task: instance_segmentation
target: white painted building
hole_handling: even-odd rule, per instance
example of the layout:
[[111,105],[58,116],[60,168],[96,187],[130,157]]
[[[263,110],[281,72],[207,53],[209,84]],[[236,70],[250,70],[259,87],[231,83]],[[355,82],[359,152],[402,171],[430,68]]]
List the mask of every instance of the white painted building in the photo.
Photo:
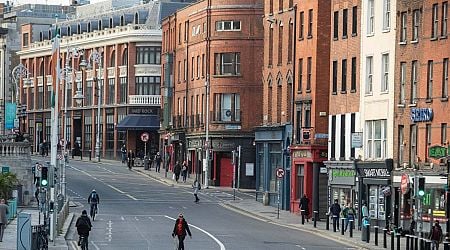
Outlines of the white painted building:
[[361,42],[360,87],[361,88],[360,103],[361,122],[360,126],[364,139],[363,146],[355,155],[363,161],[381,161],[387,158],[393,158],[393,129],[394,107],[394,84],[396,23],[396,0],[363,0],[361,11]]

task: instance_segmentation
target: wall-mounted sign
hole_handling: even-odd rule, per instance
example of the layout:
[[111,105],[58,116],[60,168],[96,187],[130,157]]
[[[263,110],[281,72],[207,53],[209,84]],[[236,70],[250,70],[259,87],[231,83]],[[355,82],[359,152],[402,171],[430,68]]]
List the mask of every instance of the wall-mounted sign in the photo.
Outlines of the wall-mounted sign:
[[332,185],[355,185],[355,179],[356,173],[354,169],[348,168],[330,168],[329,175],[329,184]]
[[385,168],[360,168],[362,169],[358,169],[359,175],[362,177],[375,177],[373,178],[380,177],[390,177],[390,172]]
[[293,157],[296,158],[311,158],[312,156],[311,151],[307,150],[293,150],[292,153]]
[[5,112],[5,129],[13,129],[15,126],[14,122],[16,118],[16,104],[14,103],[6,103]]
[[435,159],[439,159],[447,157],[448,153],[447,152],[448,149],[442,146],[436,145],[428,148],[428,156],[431,158]]
[[362,148],[363,144],[363,133],[361,132],[353,132],[351,136],[351,147],[354,148]]
[[433,117],[433,110],[430,108],[411,108],[410,118],[412,122],[423,122],[432,121]]

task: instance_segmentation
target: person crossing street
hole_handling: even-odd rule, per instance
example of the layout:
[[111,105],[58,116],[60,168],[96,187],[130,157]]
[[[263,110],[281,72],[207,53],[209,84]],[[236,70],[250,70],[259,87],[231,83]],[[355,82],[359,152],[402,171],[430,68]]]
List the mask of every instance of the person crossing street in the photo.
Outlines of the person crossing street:
[[190,231],[189,226],[184,217],[182,213],[180,213],[177,220],[176,220],[172,234],[172,237],[178,237],[178,250],[183,250],[185,249],[184,244],[184,240],[187,234],[192,238],[192,235]]

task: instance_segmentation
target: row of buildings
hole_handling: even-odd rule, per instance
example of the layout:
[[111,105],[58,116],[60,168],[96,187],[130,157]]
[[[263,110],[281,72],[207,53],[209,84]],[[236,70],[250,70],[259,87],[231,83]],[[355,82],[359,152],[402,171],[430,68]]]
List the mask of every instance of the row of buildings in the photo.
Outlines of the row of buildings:
[[[280,192],[282,209],[298,212],[299,198],[305,193],[311,200],[311,211],[318,211],[319,217],[324,217],[330,203],[336,199],[343,205],[353,204],[357,208],[366,202],[373,222],[383,225],[391,214],[396,225],[406,225],[417,211],[411,184],[416,176],[426,176],[426,192],[421,202],[423,220],[437,219],[445,221],[449,213],[446,209],[445,189],[447,170],[449,109],[448,104],[448,60],[450,53],[448,38],[448,2],[441,0],[373,0],[289,1],[257,0],[151,1],[144,3],[112,0],[93,5],[77,6],[75,17],[58,21],[61,32],[62,64],[72,72],[60,86],[72,96],[81,91],[84,96],[83,104],[77,105],[68,98],[67,109],[61,117],[61,134],[66,134],[72,148],[77,144],[85,155],[92,155],[97,131],[97,119],[100,115],[101,157],[117,158],[121,145],[136,151],[147,149],[146,154],[162,151],[168,168],[178,161],[187,161],[191,172],[205,184],[225,186],[237,185],[243,188],[256,188],[263,203],[275,205]],[[40,142],[50,138],[51,42],[53,28],[49,25],[24,24],[21,28],[20,62],[28,68],[30,75],[20,81],[20,103],[27,106],[27,116],[23,123],[23,130],[29,133],[36,151]],[[88,61],[95,50],[101,53],[101,62],[86,70],[79,66],[83,59]],[[144,132],[151,134],[149,143],[145,148],[140,136]],[[286,172],[283,178],[277,180],[276,171],[280,167]],[[74,48],[83,48],[83,56],[76,56]],[[102,97],[100,103],[101,113],[97,114],[98,96]],[[402,174],[405,184],[401,187]]]

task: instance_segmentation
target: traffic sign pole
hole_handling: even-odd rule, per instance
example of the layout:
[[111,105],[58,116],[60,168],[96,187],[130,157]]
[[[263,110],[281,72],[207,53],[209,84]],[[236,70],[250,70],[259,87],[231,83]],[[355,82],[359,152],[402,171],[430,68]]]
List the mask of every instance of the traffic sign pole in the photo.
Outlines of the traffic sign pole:
[[284,176],[284,172],[285,173],[283,168],[277,168],[276,171],[276,175],[278,179],[277,182],[277,191],[278,189],[277,196],[277,219],[279,219],[280,207],[280,193],[281,181]]

